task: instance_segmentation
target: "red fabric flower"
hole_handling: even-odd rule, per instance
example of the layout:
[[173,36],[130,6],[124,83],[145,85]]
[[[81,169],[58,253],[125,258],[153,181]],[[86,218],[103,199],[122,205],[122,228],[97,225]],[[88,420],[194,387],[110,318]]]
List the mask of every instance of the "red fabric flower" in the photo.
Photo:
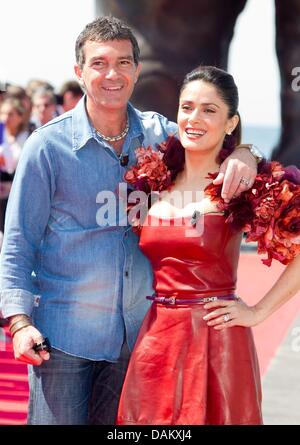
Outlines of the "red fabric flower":
[[154,191],[161,191],[167,188],[171,183],[171,174],[163,160],[163,154],[159,151],[155,151],[150,145],[146,148],[138,148],[136,151],[137,161],[137,165],[126,172],[124,178],[129,184],[133,185],[136,190],[141,190],[147,193]]
[[[274,258],[284,264],[287,264],[300,253],[300,186],[299,175],[295,168],[284,168],[279,162],[270,162],[265,164],[257,176],[252,188],[226,204],[221,197],[221,186],[209,185],[204,192],[209,196],[211,200],[217,202],[218,207],[226,212],[228,222],[238,229],[246,231],[246,242],[256,241],[258,245],[258,253],[267,253],[267,258],[261,261],[265,264],[270,266]],[[216,174],[209,174],[213,180]]]
[[[146,147],[136,148],[137,164],[129,169],[124,175],[124,179],[136,190],[143,192],[138,203],[136,202],[132,203],[128,202],[127,209],[129,222],[132,226],[133,231],[139,235],[143,221],[142,214],[146,214],[145,210],[147,211],[151,204],[151,198],[152,194],[158,193],[163,190],[167,189],[171,184],[171,173],[163,159],[167,142],[161,146],[158,146],[156,151],[150,146]],[[137,204],[145,211],[130,212]]]

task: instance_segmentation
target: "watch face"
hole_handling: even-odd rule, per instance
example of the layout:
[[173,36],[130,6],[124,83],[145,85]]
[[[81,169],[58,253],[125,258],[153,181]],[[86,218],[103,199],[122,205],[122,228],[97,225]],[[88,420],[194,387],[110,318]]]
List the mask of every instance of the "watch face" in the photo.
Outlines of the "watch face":
[[251,150],[250,150],[253,155],[259,160],[263,159],[263,155],[262,154],[258,148],[256,146],[252,145]]

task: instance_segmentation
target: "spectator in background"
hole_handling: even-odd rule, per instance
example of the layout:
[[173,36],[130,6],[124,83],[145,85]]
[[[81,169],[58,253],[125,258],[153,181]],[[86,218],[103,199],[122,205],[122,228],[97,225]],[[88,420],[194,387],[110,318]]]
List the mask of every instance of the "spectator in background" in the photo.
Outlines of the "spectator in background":
[[74,108],[82,96],[83,92],[78,82],[74,80],[75,81],[71,80],[64,83],[61,88],[59,95],[61,96],[62,102],[63,111],[66,112]]
[[33,79],[29,80],[26,86],[26,94],[32,99],[33,96],[37,91],[42,89],[53,92],[54,94],[54,87],[48,82],[44,80],[38,79]]
[[29,129],[27,127],[27,117],[26,110],[20,100],[10,97],[6,97],[0,106],[0,121],[3,125],[2,140],[0,147],[0,231],[4,232],[4,223],[7,201],[10,191],[14,175],[21,152],[23,146],[30,133]]
[[[4,100],[6,96],[6,84],[0,80],[0,105]],[[2,130],[2,125],[0,121],[0,145],[2,142],[2,135],[3,131]]]
[[10,98],[14,98],[20,101],[25,109],[26,119],[26,125],[31,133],[35,128],[35,126],[30,120],[32,109],[32,103],[31,98],[27,95],[26,91],[23,87],[16,85],[9,85],[7,88],[6,93],[6,97]]
[[51,91],[43,88],[38,90],[33,94],[32,99],[33,106],[31,119],[37,127],[39,127],[45,124],[55,117],[60,113],[57,112],[56,105],[57,103],[55,94]]
[[3,101],[5,97],[5,93],[6,95],[5,91],[1,90],[0,91],[0,106]]

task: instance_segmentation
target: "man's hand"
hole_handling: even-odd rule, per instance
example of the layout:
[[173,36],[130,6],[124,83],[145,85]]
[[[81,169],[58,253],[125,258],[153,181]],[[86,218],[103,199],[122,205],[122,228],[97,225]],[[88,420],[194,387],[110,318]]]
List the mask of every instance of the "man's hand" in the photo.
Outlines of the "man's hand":
[[19,330],[14,334],[13,341],[14,355],[16,360],[37,366],[41,365],[44,360],[50,360],[50,355],[48,351],[43,351],[35,352],[33,348],[35,343],[40,343],[44,340],[42,335],[34,326],[30,325]]
[[236,197],[253,186],[257,172],[257,163],[254,157],[247,148],[236,148],[232,154],[226,158],[222,164],[221,164],[219,173],[213,182],[213,184],[218,185],[223,183],[221,195],[225,202],[229,202],[234,197]]

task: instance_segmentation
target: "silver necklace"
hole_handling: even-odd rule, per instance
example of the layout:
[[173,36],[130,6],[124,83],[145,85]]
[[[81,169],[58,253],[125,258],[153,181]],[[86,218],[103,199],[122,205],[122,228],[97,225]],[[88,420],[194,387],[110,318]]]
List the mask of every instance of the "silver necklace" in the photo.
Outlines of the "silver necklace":
[[116,142],[121,140],[127,136],[129,129],[129,120],[127,115],[127,120],[125,128],[119,135],[111,137],[103,135],[102,133],[97,130],[96,131],[99,136],[104,140],[108,142]]

